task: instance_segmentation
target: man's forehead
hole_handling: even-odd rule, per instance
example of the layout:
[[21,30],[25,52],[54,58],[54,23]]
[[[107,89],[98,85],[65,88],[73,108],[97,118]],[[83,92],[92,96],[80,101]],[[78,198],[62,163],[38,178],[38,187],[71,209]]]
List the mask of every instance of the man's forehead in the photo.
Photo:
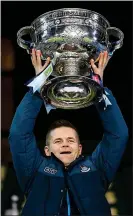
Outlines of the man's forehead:
[[56,128],[51,131],[50,134],[53,139],[61,138],[65,138],[70,137],[76,138],[77,135],[75,130],[73,128],[67,127],[58,127],[60,128]]

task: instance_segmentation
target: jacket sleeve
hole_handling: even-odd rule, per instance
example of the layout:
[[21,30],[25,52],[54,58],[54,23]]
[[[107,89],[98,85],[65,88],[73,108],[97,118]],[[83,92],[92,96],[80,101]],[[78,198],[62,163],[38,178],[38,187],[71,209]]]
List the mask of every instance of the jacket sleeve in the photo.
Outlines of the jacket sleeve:
[[118,167],[119,167],[121,159],[125,149],[128,139],[128,129],[124,120],[121,112],[114,97],[113,97],[112,93],[109,89],[105,88],[105,90],[108,94],[107,96],[110,101],[113,104],[106,107],[105,111],[103,107],[100,102],[97,106],[97,109],[101,118],[104,130],[104,134],[102,140],[96,148],[92,154],[92,159],[95,164],[99,170],[101,170],[105,177],[108,183],[110,183],[113,179]]
[[38,96],[34,94],[33,95],[31,91],[27,92],[17,109],[14,117],[12,123],[10,130],[9,139],[10,149],[12,154],[13,162],[17,177],[20,185],[23,191],[26,192],[27,189],[30,181],[32,178],[43,158],[40,153],[39,149],[37,147],[35,137],[33,133],[33,131],[35,123],[36,118],[40,110],[41,106],[43,102],[41,98]]

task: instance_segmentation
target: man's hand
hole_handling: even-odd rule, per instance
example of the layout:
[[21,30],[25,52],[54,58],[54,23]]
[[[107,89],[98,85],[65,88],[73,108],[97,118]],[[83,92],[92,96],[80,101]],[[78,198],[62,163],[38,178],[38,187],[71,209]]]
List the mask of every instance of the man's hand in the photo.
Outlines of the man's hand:
[[[99,75],[102,81],[103,81],[103,76],[104,70],[109,60],[109,56],[107,51],[105,51],[101,53],[100,54],[98,58],[94,63],[94,61],[92,58],[90,61],[91,65],[94,72],[94,73]],[[97,62],[98,62],[98,67],[94,64]]]
[[33,67],[34,65],[36,75],[37,75],[41,72],[49,65],[50,61],[50,57],[48,57],[44,65],[42,65],[41,55],[42,55],[40,50],[38,50],[32,49],[31,57],[32,63]]

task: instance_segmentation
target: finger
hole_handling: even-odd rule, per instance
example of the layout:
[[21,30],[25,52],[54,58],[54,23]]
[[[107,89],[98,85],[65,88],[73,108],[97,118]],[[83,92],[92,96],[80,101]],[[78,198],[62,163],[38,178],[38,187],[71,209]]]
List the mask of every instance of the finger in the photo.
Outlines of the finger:
[[104,64],[104,53],[100,53],[98,66],[100,68],[102,68]]
[[105,66],[107,64],[108,60],[108,52],[106,51],[104,52],[104,56],[103,65]]
[[41,52],[42,51],[38,50],[36,52],[36,57],[38,66],[42,66],[41,57]]
[[46,61],[42,68],[43,70],[49,65],[50,61],[50,57],[49,56],[46,60]]
[[95,61],[96,64],[99,60],[100,55],[99,57],[98,55],[98,57]]
[[36,64],[36,54],[35,49],[32,49],[31,58],[33,66],[34,65]]
[[96,65],[95,64],[93,59],[90,60],[90,61],[92,68],[95,73],[97,73],[97,69],[98,69]]

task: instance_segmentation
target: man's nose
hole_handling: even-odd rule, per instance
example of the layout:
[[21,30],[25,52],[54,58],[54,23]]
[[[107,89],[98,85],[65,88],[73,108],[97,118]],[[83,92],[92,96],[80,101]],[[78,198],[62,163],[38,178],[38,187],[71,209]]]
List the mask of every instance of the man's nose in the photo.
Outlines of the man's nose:
[[62,145],[62,147],[68,147],[69,145],[70,144],[66,141],[64,141]]

